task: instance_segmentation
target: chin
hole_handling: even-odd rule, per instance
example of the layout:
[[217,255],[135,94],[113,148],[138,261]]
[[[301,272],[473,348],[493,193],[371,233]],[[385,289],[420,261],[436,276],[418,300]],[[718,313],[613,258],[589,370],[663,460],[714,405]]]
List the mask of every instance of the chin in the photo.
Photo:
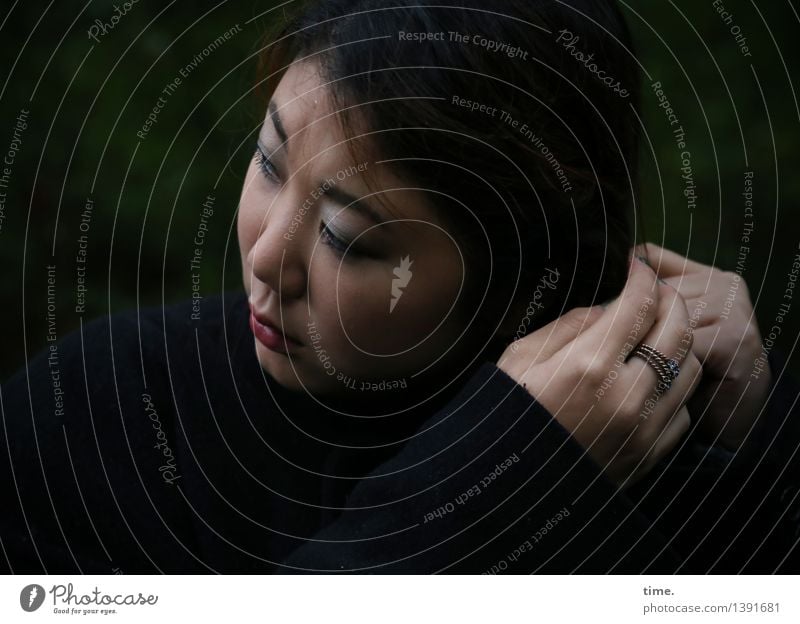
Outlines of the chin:
[[300,361],[295,358],[290,360],[288,356],[283,354],[274,352],[268,349],[256,341],[256,355],[262,369],[280,385],[288,390],[295,391],[303,391],[304,388],[298,377],[300,374]]
[[336,380],[336,376],[328,375],[324,370],[314,369],[310,372],[304,368],[303,358],[292,357],[291,361],[287,355],[271,351],[259,343],[256,343],[257,358],[264,372],[286,390],[321,397],[335,396],[339,394],[348,395],[341,383]]

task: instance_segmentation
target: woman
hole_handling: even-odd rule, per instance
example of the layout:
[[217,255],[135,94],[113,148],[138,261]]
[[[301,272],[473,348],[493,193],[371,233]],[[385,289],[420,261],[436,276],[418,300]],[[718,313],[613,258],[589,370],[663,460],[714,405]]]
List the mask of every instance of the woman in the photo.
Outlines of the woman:
[[[759,417],[772,386],[768,365],[734,412],[721,413],[716,393],[761,349],[746,295],[736,301],[738,321],[723,327],[712,307],[725,275],[653,247],[653,268],[630,254],[638,132],[634,123],[638,79],[626,27],[613,3],[503,2],[489,10],[477,3],[334,1],[305,3],[272,37],[261,66],[266,113],[242,191],[237,222],[245,290],[205,301],[199,313],[188,304],[100,319],[42,354],[2,388],[10,478],[4,479],[3,546],[11,571],[233,572],[346,571],[379,572],[606,572],[727,571],[793,565],[789,559],[762,559],[752,540],[774,528],[782,556],[789,554],[788,484],[766,502],[730,491],[764,453],[752,440],[769,436],[775,423]],[[707,339],[715,325],[746,346]],[[727,503],[730,513],[711,518],[705,500]],[[740,507],[766,516],[742,525]],[[576,42],[598,64],[577,63]],[[770,474],[766,461],[755,482]]]

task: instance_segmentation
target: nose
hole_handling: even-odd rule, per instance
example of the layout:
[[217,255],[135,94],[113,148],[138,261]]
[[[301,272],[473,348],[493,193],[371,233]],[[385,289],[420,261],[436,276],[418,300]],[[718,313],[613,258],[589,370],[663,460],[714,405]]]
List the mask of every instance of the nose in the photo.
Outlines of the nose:
[[252,267],[254,278],[265,283],[284,300],[301,298],[305,292],[307,276],[309,247],[305,242],[312,215],[299,209],[303,204],[284,188],[270,207],[252,251]]

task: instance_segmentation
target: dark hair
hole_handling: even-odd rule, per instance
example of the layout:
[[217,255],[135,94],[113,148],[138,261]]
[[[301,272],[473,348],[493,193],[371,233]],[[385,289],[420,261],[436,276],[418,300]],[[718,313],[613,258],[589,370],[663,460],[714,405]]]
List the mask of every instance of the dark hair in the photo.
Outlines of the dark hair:
[[[421,188],[431,189],[430,201],[441,218],[454,229],[467,261],[465,304],[470,316],[479,309],[477,329],[508,343],[511,334],[495,335],[501,317],[520,324],[517,336],[541,325],[573,307],[598,303],[617,295],[626,281],[628,251],[633,242],[639,134],[639,78],[629,32],[620,11],[612,0],[501,0],[490,4],[477,0],[320,0],[289,5],[285,20],[269,35],[259,63],[260,90],[266,104],[287,67],[294,59],[307,57],[319,62],[324,82],[332,82],[331,93],[345,136],[353,137],[357,114],[375,132],[369,139],[384,159],[397,159],[397,171]],[[433,40],[411,39],[409,33],[444,33]],[[450,33],[464,33],[469,39],[452,42]],[[544,275],[550,276],[550,286],[541,288]],[[473,110],[473,101],[487,106]]]

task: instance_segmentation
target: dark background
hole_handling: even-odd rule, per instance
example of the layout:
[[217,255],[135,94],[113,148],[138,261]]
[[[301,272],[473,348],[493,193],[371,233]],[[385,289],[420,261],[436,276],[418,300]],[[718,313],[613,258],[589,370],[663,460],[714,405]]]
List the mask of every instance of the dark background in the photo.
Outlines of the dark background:
[[[254,59],[266,22],[282,18],[282,9],[267,13],[274,2],[150,2],[140,0],[96,43],[86,36],[95,19],[111,23],[115,2],[45,3],[27,0],[3,9],[0,19],[0,85],[0,153],[6,155],[20,111],[30,111],[12,166],[0,234],[3,294],[0,380],[7,377],[44,346],[47,333],[47,265],[56,265],[56,326],[59,339],[92,318],[136,306],[176,302],[190,297],[193,241],[207,194],[216,196],[199,273],[202,295],[239,288],[241,277],[234,218],[243,176],[252,152],[251,144],[264,112],[252,92],[256,76]],[[800,195],[796,141],[800,120],[796,80],[800,58],[800,20],[790,2],[725,1],[753,56],[745,57],[710,1],[638,0],[622,4],[635,34],[644,75],[645,140],[642,209],[648,238],[702,261],[734,270],[744,228],[744,171],[754,171],[754,226],[743,270],[765,336],[773,325],[800,239],[797,226]],[[685,130],[697,195],[696,207],[687,207],[678,148],[649,84],[660,80]],[[166,102],[144,140],[136,136],[165,86],[207,46],[238,23],[242,30],[201,61]],[[87,197],[94,202],[88,233],[86,306],[83,314],[75,313],[78,239]],[[792,303],[776,348],[787,354],[792,350],[800,325],[800,300]]]

